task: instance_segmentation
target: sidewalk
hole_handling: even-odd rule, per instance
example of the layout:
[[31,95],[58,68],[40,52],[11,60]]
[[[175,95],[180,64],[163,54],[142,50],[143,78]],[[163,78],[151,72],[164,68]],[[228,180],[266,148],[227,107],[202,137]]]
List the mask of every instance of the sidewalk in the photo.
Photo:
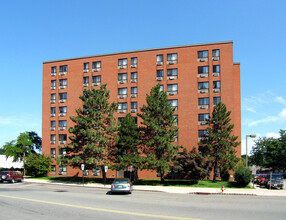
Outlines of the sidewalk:
[[[215,188],[206,188],[184,187],[179,187],[157,186],[151,186],[135,185],[133,187],[134,191],[140,191],[163,192],[169,193],[188,194],[194,194],[209,195],[222,194],[221,189]],[[286,190],[275,190],[277,189],[270,190],[263,188],[256,187],[256,189],[230,189],[226,188],[223,195],[239,195],[260,196],[286,196]],[[25,179],[25,182],[29,183],[48,184],[63,185],[70,186],[83,187],[83,184],[75,183],[71,183],[56,181],[45,180],[31,179]],[[103,184],[95,183],[84,184],[84,187],[99,188],[108,190],[110,189],[110,185],[103,186]]]

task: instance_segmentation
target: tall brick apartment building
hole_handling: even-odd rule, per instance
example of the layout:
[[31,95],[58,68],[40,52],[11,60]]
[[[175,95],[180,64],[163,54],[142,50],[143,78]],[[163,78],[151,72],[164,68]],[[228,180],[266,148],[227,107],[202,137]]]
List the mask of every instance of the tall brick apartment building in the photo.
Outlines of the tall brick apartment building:
[[[72,123],[69,117],[75,115],[75,110],[81,106],[80,96],[84,89],[97,88],[102,84],[106,83],[111,95],[110,101],[114,101],[120,103],[115,117],[119,120],[130,112],[135,118],[146,99],[146,94],[149,94],[152,87],[159,83],[162,90],[167,91],[169,103],[176,107],[177,123],[179,128],[178,143],[189,149],[197,145],[198,141],[204,134],[206,128],[205,121],[212,112],[214,105],[220,101],[224,103],[231,112],[232,123],[234,124],[234,135],[241,137],[240,71],[240,63],[233,63],[233,41],[211,43],[133,51],[75,58],[43,62],[43,92],[42,125],[42,152],[56,158],[65,152],[59,152],[58,147],[69,143],[68,130]],[[65,175],[69,176],[82,175],[82,171],[66,167],[59,167],[54,161],[50,175]],[[139,172],[139,178],[154,178],[156,172]],[[89,176],[100,176],[100,170],[92,170],[84,173]],[[123,175],[119,172],[109,170],[106,177],[115,177]],[[240,146],[237,150],[237,155],[241,154]]]

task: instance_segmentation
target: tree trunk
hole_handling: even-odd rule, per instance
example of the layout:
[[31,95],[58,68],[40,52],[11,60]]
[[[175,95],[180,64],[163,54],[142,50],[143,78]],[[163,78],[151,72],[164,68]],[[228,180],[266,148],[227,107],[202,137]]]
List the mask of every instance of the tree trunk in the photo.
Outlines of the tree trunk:
[[164,171],[160,171],[160,173],[161,183],[165,183],[164,175]]
[[217,181],[216,180],[217,172],[217,161],[216,159],[214,166],[214,171],[213,178],[213,182]]
[[104,184],[106,184],[106,176],[105,167],[103,166],[101,166],[102,176]]

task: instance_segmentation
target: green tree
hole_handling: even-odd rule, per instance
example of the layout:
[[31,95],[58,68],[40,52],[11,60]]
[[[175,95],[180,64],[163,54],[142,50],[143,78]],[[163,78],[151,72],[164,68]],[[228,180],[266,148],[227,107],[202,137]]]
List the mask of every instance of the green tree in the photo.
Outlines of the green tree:
[[104,167],[110,164],[109,157],[109,152],[116,142],[117,134],[116,135],[117,130],[116,121],[113,115],[117,108],[117,103],[109,103],[110,93],[106,88],[106,83],[97,90],[93,89],[89,90],[84,90],[84,95],[79,97],[83,103],[83,107],[76,110],[77,116],[71,117],[69,118],[74,122],[74,126],[69,128],[70,135],[69,138],[71,143],[64,148],[66,154],[64,157],[58,158],[58,163],[69,165],[74,168],[80,168],[81,164],[85,164],[85,169],[93,169],[100,167],[102,172],[102,176],[105,182],[106,180],[106,175]]
[[237,165],[234,171],[235,171],[234,178],[236,182],[239,187],[243,187],[247,186],[250,182],[252,178],[252,174],[251,170],[247,167],[244,166],[244,162],[243,164],[241,160]]
[[35,177],[46,176],[47,173],[51,170],[51,166],[50,165],[52,161],[50,157],[40,154],[31,154],[26,157],[25,168],[26,174]]
[[17,140],[13,140],[9,142],[6,143],[3,147],[5,156],[9,158],[9,156],[14,158],[13,161],[23,160],[24,154],[27,156],[30,154],[34,154],[38,151],[41,151],[41,138],[36,134],[38,133],[31,131],[33,132],[28,132],[20,133],[20,134],[17,138]]
[[277,170],[281,170],[285,171],[286,167],[286,134],[284,130],[280,130],[280,138],[277,139],[273,138],[268,138],[264,137],[260,138],[256,141],[251,153],[252,155],[250,158],[251,165],[252,164],[266,168],[271,168],[274,172],[277,168]]
[[190,151],[189,152],[184,148],[182,152],[179,152],[179,153],[175,160],[174,167],[178,172],[186,175],[186,178],[197,180],[208,178],[212,167],[212,165],[210,161],[204,157],[203,157],[201,153],[196,150],[196,148],[194,148]]
[[166,92],[160,91],[160,84],[152,88],[150,94],[146,96],[147,105],[143,105],[140,109],[142,113],[137,115],[143,119],[142,125],[140,129],[142,133],[141,139],[144,146],[143,150],[145,155],[147,167],[149,169],[157,170],[158,174],[160,172],[161,182],[163,182],[165,173],[170,171],[171,165],[172,167],[174,157],[177,155],[177,146],[171,143],[175,141],[175,138],[178,134],[178,129],[175,125],[175,120],[174,113],[175,109],[170,106],[168,102]]
[[202,153],[205,156],[212,162],[214,171],[213,181],[216,181],[217,173],[219,166],[223,170],[233,170],[235,166],[238,161],[238,159],[235,154],[236,152],[235,148],[241,143],[237,141],[238,137],[231,134],[235,125],[230,124],[231,119],[230,116],[231,112],[227,110],[226,106],[222,103],[218,103],[214,108],[213,113],[212,111],[212,116],[207,122],[208,125],[206,137],[202,139],[199,143],[199,149]]
[[4,148],[0,148],[0,155],[4,154],[5,151]]
[[129,112],[121,121],[118,130],[118,136],[119,138],[117,143],[113,149],[112,148],[111,154],[113,162],[114,163],[112,167],[117,170],[122,170],[120,169],[127,170],[129,166],[133,166],[135,171],[135,179],[137,179],[137,170],[142,168],[142,163],[144,158],[140,156],[139,146],[140,142],[140,135],[138,127],[135,121],[134,116],[133,118]]

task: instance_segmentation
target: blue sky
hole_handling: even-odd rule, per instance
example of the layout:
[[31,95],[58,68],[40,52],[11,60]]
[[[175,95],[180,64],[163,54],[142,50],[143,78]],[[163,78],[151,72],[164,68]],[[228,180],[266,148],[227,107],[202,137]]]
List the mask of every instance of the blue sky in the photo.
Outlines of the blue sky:
[[[282,0],[278,1],[252,0],[229,1],[207,0],[203,1],[183,0],[171,1],[167,0],[137,1],[126,0],[116,1],[79,0],[23,1],[1,1],[0,16],[0,70],[1,78],[0,95],[1,99],[0,118],[0,146],[7,142],[17,138],[20,132],[29,131],[36,131],[41,137],[41,128],[42,62],[52,60],[116,52],[202,43],[234,40],[234,62],[241,62],[242,139],[242,153],[245,153],[245,134],[255,134],[259,136],[276,137],[280,129],[286,129],[286,95],[285,91],[286,73],[285,68],[286,50],[286,2]],[[249,147],[253,144],[249,138]]]

